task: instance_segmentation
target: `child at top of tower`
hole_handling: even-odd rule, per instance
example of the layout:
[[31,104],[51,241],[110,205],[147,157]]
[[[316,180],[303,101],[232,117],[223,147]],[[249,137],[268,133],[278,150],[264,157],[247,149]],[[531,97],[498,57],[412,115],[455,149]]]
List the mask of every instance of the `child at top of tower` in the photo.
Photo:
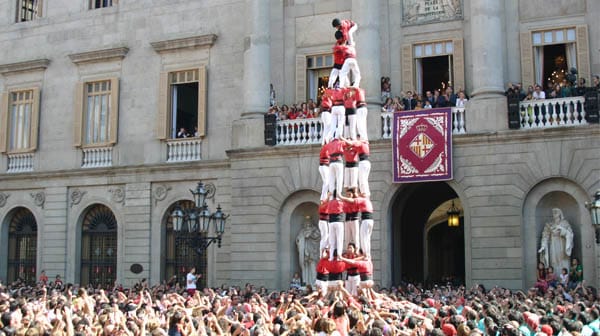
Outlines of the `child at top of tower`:
[[350,20],[340,20],[339,18],[335,18],[332,22],[332,26],[343,33],[343,39],[346,43],[350,45],[354,45],[353,34],[357,29],[358,27],[356,23]]

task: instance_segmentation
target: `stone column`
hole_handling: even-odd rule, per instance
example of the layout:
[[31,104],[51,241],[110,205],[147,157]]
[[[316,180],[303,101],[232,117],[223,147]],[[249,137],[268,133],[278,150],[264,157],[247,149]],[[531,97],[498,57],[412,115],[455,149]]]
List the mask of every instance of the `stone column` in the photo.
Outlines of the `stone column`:
[[243,107],[241,118],[235,121],[232,130],[232,148],[252,148],[264,145],[264,124],[263,115],[268,111],[271,75],[270,70],[270,1],[258,0],[246,0],[244,13],[246,18],[245,30],[248,34],[244,39],[244,62],[242,92],[243,96]]
[[366,93],[369,113],[367,121],[369,139],[377,139],[381,137],[381,120],[380,116],[381,100],[380,96],[381,60],[381,53],[379,32],[381,19],[380,14],[379,1],[372,2],[361,0],[352,0],[352,20],[358,24],[358,28],[355,37],[356,48],[358,65],[359,65],[362,77],[360,87],[364,89]]
[[504,68],[503,51],[506,46],[506,36],[502,28],[502,22],[504,18],[504,3],[496,0],[472,0],[470,6],[471,51],[472,65],[471,91],[472,101],[468,104],[466,118],[469,126],[467,130],[469,133],[474,132],[503,130],[508,128],[508,115],[506,99],[503,94],[504,90]]

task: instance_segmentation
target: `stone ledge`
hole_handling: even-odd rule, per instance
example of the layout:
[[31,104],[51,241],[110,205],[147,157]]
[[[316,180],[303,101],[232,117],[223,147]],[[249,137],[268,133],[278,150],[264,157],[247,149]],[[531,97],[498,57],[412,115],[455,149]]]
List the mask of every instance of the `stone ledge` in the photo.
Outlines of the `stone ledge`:
[[182,49],[194,49],[204,47],[211,47],[214,43],[218,36],[214,34],[208,34],[206,35],[202,35],[190,37],[168,40],[153,42],[150,43],[151,45],[157,53],[173,52]]
[[0,65],[0,74],[4,75],[21,72],[39,71],[43,71],[50,65],[50,60],[46,59],[41,59],[37,60],[33,60],[21,62]]
[[105,62],[123,59],[127,54],[129,50],[127,47],[118,47],[116,48],[112,48],[72,54],[68,55],[72,62],[78,65],[85,63],[101,62]]

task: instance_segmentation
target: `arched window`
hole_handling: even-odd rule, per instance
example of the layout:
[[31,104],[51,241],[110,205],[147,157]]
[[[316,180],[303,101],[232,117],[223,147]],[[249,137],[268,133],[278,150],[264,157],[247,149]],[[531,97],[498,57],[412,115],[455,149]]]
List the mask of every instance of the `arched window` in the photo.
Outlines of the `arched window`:
[[117,243],[117,222],[115,216],[109,208],[103,205],[95,205],[88,210],[84,217],[82,225],[81,248],[81,284],[86,285],[91,284],[95,286],[109,287],[114,285],[116,277]]
[[9,228],[8,247],[8,268],[7,279],[9,284],[19,279],[23,281],[27,284],[33,284],[36,280],[36,264],[37,242],[37,224],[34,216],[30,211],[25,208],[17,208],[10,222]]
[[[173,211],[176,204],[173,204],[168,210],[166,215],[165,226],[166,230],[163,254],[163,271],[162,278],[173,285],[177,282],[185,289],[186,281],[186,275],[192,266],[196,267],[196,274],[202,274],[197,283],[198,288],[202,288],[206,286],[207,259],[206,251],[203,253],[198,253],[194,247],[196,234],[189,234],[186,224],[180,233],[173,230],[173,223],[170,215]],[[178,202],[179,207],[184,211],[194,207],[194,202],[187,200]]]

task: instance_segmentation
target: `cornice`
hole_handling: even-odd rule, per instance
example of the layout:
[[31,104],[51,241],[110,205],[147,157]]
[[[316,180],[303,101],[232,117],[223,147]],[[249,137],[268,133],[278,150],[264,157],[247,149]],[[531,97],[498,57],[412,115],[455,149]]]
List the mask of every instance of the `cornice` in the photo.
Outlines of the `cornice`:
[[46,59],[39,59],[37,60],[33,60],[21,62],[0,65],[0,74],[5,75],[21,72],[43,71],[50,65],[50,60]]
[[157,53],[163,53],[176,51],[182,49],[193,49],[205,47],[211,47],[217,39],[217,35],[213,34],[205,34],[207,35],[202,35],[168,40],[153,42],[150,43],[151,45]]
[[68,55],[72,62],[78,65],[84,63],[105,62],[118,60],[122,60],[127,54],[129,50],[127,47],[117,47],[115,48],[105,49],[85,52],[72,54]]

